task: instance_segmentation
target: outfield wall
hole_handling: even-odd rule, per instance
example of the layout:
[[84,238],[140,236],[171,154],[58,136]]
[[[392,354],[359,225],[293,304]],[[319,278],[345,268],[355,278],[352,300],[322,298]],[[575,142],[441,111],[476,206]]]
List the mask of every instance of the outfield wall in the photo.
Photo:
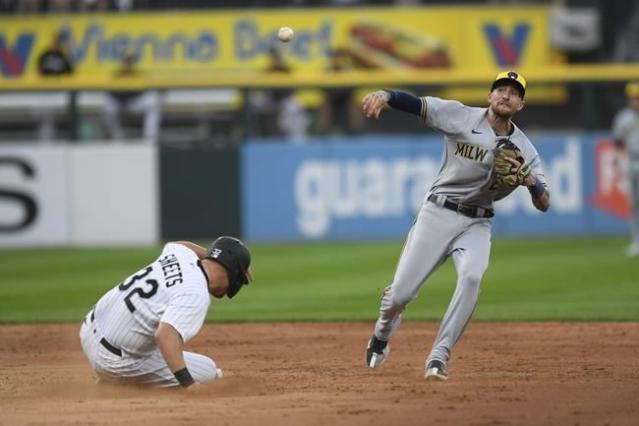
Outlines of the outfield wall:
[[[438,173],[442,152],[442,137],[424,136],[361,137],[295,146],[277,142],[251,141],[242,152],[242,228],[247,239],[257,241],[350,240],[403,237],[408,230],[428,188]],[[493,229],[497,235],[626,233],[629,213],[628,190],[624,174],[615,172],[612,144],[600,134],[540,134],[532,137],[543,161],[551,193],[551,210],[543,215],[532,206],[528,192],[522,187],[504,200],[497,203]]]
[[158,231],[158,205],[156,148],[149,145],[99,144],[86,146],[21,144],[0,145],[0,246],[52,246],[71,245],[86,246],[151,244],[157,241]]
[[[29,144],[0,144],[0,247],[35,246],[148,245],[164,240],[185,238],[208,240],[220,234],[241,235],[251,241],[269,242],[323,240],[402,239],[406,233],[427,189],[437,174],[442,153],[442,137],[434,136],[368,136],[346,139],[317,140],[304,145],[293,145],[276,141],[253,140],[243,145],[220,148],[197,146],[161,147],[139,144],[47,145]],[[614,167],[614,147],[603,134],[585,133],[531,135],[544,163],[551,194],[551,210],[545,214],[538,213],[531,205],[527,191],[522,189],[497,204],[493,227],[496,235],[511,236],[548,234],[571,235],[625,233],[630,212],[625,171]]]

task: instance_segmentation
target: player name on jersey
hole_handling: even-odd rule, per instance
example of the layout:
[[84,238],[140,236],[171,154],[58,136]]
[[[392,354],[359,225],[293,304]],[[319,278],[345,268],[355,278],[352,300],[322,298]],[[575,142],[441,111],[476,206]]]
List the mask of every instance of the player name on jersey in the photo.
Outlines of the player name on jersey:
[[166,288],[171,287],[176,284],[179,284],[183,282],[183,278],[182,273],[179,262],[175,254],[171,253],[159,259],[159,261],[162,267],[162,271],[164,275],[165,282]]

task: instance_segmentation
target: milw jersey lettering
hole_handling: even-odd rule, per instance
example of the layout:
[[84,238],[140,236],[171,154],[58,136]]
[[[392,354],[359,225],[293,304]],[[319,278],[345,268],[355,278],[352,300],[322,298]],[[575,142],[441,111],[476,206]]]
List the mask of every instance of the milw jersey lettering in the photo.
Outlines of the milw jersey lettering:
[[456,148],[455,155],[460,156],[476,161],[483,162],[484,159],[488,151],[487,149],[483,149],[477,146],[471,144],[457,143]]

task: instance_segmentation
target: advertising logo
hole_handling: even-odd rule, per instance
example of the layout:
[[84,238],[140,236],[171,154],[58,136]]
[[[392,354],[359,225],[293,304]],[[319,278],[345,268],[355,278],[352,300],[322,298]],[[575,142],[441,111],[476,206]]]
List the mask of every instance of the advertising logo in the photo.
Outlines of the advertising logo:
[[595,207],[622,219],[628,219],[631,213],[629,197],[628,166],[627,156],[619,156],[615,147],[611,141],[605,140],[597,144],[595,150],[596,180],[595,185],[596,191],[592,201]]
[[[234,26],[233,44],[235,58],[243,61],[252,60],[259,56],[267,54],[274,46],[278,46],[277,29],[266,26],[260,26],[256,20],[250,19],[240,19]],[[308,61],[320,56],[325,56],[330,52],[334,29],[334,23],[330,20],[326,20],[319,23],[317,28],[301,27],[295,29],[295,36],[290,42],[287,54],[296,58]]]
[[487,37],[497,64],[502,67],[509,67],[518,65],[530,33],[530,25],[527,23],[517,23],[514,27],[510,36],[506,35],[498,25],[494,24],[488,24],[484,25],[484,31]]
[[219,53],[219,41],[214,33],[204,30],[198,32],[184,31],[167,31],[159,28],[139,34],[133,32],[121,32],[113,33],[104,23],[91,23],[81,32],[73,32],[69,26],[61,29],[68,34],[69,46],[75,63],[81,63],[89,58],[91,53],[95,53],[95,61],[99,63],[106,61],[119,61],[127,50],[133,50],[140,59],[149,59],[155,62],[163,62],[170,63],[181,60],[199,63],[206,63],[215,60]]
[[[10,186],[8,187],[4,185],[0,187],[0,215],[3,219],[0,223],[0,233],[13,233],[24,230],[32,225],[35,221],[38,214],[38,207],[32,194],[31,194]],[[31,180],[36,176],[36,171],[31,163],[26,159],[15,157],[4,156],[0,158],[0,170],[6,173],[7,169],[18,171],[24,180]]]
[[12,77],[21,76],[24,72],[29,57],[35,40],[34,34],[30,33],[23,33],[19,35],[13,46],[10,46],[5,35],[0,33],[0,70],[5,77]]
[[372,220],[412,215],[419,208],[426,190],[436,176],[438,165],[437,160],[424,157],[419,157],[412,159],[401,157],[388,160],[374,157],[361,160],[349,159],[323,161],[319,160],[309,160],[300,164],[294,179],[295,200],[298,212],[296,220],[300,233],[309,238],[323,237],[329,232],[334,221],[351,219]]
[[[551,154],[544,152],[542,165],[551,197],[551,213],[559,215],[577,215],[582,213],[584,209],[583,190],[584,183],[582,161],[582,143],[577,136],[572,136],[561,142],[562,150]],[[529,193],[522,188],[497,203],[497,209],[500,216],[515,216],[519,209],[529,215],[536,215],[540,214],[531,202]]]

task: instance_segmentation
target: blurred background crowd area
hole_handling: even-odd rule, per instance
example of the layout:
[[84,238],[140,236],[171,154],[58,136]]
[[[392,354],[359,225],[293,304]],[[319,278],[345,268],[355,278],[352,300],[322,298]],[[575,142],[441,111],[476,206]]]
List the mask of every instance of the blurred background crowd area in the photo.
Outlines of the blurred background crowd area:
[[[221,0],[0,0],[0,142],[30,141],[53,142],[112,140],[238,144],[250,138],[274,139],[302,143],[316,137],[353,135],[368,133],[418,133],[426,131],[419,120],[389,111],[391,118],[377,122],[363,119],[358,106],[365,92],[385,87],[400,88],[418,94],[451,98],[482,107],[494,72],[504,69],[530,70],[526,109],[516,120],[525,130],[608,130],[615,112],[625,105],[624,86],[633,76],[632,71],[610,72],[605,66],[639,63],[639,3],[631,0],[502,1],[356,0],[239,1]],[[540,81],[539,76],[555,78],[556,67],[584,66],[579,78]],[[350,84],[336,83],[335,77],[353,71],[377,72],[383,79],[350,79]],[[282,24],[296,29],[296,39],[285,45],[272,37]],[[447,33],[454,26],[478,27],[476,33],[487,41]],[[209,16],[211,29],[194,34],[194,44],[181,39]],[[397,22],[414,11],[431,18],[422,24]],[[187,16],[186,24],[172,18],[166,11],[176,11]],[[428,79],[444,70],[463,77]],[[164,42],[175,56],[169,61],[161,57]],[[471,23],[458,22],[453,7],[460,7],[460,22],[467,13]],[[266,77],[279,74],[292,81],[290,85]],[[440,14],[451,21],[432,22]],[[228,85],[218,82],[231,74]],[[406,82],[404,71],[413,72]],[[414,75],[423,72],[424,82]]]

